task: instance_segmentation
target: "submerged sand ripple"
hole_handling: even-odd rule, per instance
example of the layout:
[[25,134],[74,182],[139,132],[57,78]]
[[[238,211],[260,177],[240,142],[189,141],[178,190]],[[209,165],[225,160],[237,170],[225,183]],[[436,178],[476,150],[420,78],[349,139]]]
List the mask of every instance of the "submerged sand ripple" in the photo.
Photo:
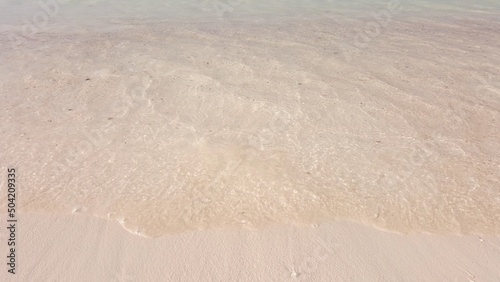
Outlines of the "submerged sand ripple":
[[500,233],[500,135],[499,128],[500,94],[498,81],[500,60],[496,55],[500,46],[498,31],[478,20],[474,26],[452,21],[444,25],[437,21],[422,28],[414,22],[399,20],[363,48],[353,47],[350,35],[340,32],[346,27],[328,20],[304,20],[300,23],[230,24],[226,22],[190,24],[166,23],[137,25],[108,32],[86,34],[42,33],[28,46],[0,55],[14,73],[3,67],[4,80],[0,94],[5,111],[0,112],[2,157],[18,168],[21,191],[18,202],[23,212],[81,212],[117,219],[130,231],[149,236],[157,236],[170,232],[219,227],[253,227],[276,223],[305,223],[340,218],[349,218],[396,231]]

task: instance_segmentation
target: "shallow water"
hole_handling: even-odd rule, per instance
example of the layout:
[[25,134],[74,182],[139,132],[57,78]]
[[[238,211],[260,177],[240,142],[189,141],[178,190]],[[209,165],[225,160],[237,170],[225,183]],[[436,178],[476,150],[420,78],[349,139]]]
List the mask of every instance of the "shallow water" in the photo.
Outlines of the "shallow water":
[[33,0],[1,7],[0,98],[5,110],[0,112],[2,139],[0,143],[2,159],[19,170],[19,207],[21,212],[79,212],[118,220],[129,230],[148,237],[195,229],[230,227],[254,228],[277,223],[313,223],[336,219],[351,219],[391,230],[406,232],[500,233],[500,128],[499,124],[500,98],[500,20],[498,3],[491,1],[408,1],[397,4],[384,1],[316,1],[234,1],[221,13],[208,1],[183,1],[177,4],[167,1],[124,1],[119,6],[110,1],[68,1],[42,25],[30,21],[42,8]]

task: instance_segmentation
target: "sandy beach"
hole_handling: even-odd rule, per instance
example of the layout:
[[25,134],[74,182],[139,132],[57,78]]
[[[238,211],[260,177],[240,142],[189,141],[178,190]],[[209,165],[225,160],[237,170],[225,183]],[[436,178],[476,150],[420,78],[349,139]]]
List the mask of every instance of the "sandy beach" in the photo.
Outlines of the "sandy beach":
[[[20,4],[2,4],[0,27],[0,77],[1,186],[0,211],[2,220],[0,253],[8,263],[10,253],[16,253],[16,275],[10,274],[6,262],[0,270],[0,281],[500,281],[500,242],[500,8],[491,2],[366,1],[326,3],[229,1],[222,11],[208,2],[183,1],[178,5],[156,1],[115,5],[110,1],[75,1],[49,6],[24,1]],[[17,245],[13,252],[10,247],[12,235]]]
[[[78,215],[22,215],[19,237],[19,272],[14,280],[2,270],[0,277],[1,281],[497,281],[500,276],[500,238],[496,236],[471,236],[415,234],[405,235],[386,232],[352,222],[335,222],[313,226],[278,226],[257,230],[218,230],[198,231],[169,235],[154,239],[144,238],[127,232],[116,222]],[[2,248],[1,256],[5,255],[5,248]]]

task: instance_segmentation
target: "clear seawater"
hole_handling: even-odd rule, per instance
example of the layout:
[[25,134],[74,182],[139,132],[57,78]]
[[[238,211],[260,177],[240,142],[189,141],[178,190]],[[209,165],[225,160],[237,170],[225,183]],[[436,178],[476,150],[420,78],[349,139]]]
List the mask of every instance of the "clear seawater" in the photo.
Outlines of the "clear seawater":
[[84,213],[119,220],[128,230],[147,236],[197,229],[232,227],[252,228],[275,224],[306,224],[347,218],[394,231],[411,232],[500,233],[500,208],[500,1],[408,1],[333,1],[212,0],[166,1],[99,0],[35,1],[0,1],[0,43],[1,159],[18,168],[22,190],[18,200],[20,212]]

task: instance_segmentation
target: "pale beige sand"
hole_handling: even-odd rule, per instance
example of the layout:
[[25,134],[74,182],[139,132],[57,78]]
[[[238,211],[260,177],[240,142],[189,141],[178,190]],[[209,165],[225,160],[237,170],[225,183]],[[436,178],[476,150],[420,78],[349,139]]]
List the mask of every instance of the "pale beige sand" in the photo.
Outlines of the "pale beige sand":
[[[111,281],[119,275],[132,281],[271,281],[400,280],[499,281],[500,239],[472,234],[500,234],[500,132],[499,65],[498,23],[479,19],[464,21],[402,18],[394,21],[366,44],[356,46],[354,26],[363,27],[371,20],[337,22],[329,20],[258,24],[198,23],[118,24],[103,31],[47,31],[13,51],[0,45],[1,102],[6,110],[0,111],[0,157],[18,169],[19,192],[18,205],[21,216],[19,224],[19,281]],[[400,235],[337,220],[350,219],[390,230],[472,235]],[[316,227],[269,227],[275,224],[330,222]],[[149,239],[126,232],[117,222],[131,232],[158,238]],[[49,212],[64,214],[56,217],[40,215]],[[6,211],[6,201],[0,201],[0,211]],[[266,226],[260,231],[240,230]],[[9,39],[0,33],[0,42]]]
[[[17,279],[12,279],[4,270],[0,271],[0,281],[499,281],[500,275],[500,237],[488,237],[448,235],[404,235],[386,232],[351,222],[334,222],[317,226],[287,227],[273,227],[261,230],[214,230],[189,232],[150,239],[134,235],[124,230],[117,222],[77,215],[48,216],[44,215],[21,215],[18,241],[19,247],[18,254],[19,258]],[[0,255],[4,258],[5,248],[0,248]]]

